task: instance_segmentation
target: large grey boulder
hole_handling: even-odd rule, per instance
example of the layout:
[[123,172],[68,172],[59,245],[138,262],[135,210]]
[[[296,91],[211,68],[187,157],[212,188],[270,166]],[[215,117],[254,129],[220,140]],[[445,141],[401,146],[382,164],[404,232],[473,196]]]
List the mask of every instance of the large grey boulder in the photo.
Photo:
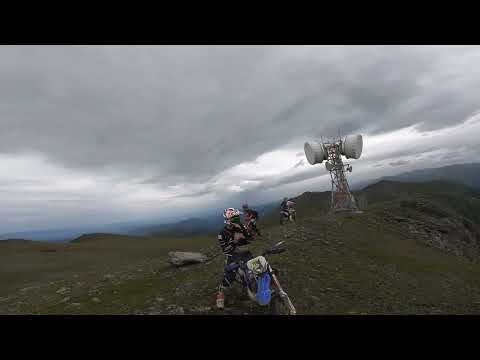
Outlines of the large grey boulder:
[[189,252],[181,252],[175,251],[177,252],[169,252],[168,254],[170,259],[170,263],[176,266],[181,266],[191,264],[199,263],[203,263],[207,261],[208,257],[205,255],[201,253]]

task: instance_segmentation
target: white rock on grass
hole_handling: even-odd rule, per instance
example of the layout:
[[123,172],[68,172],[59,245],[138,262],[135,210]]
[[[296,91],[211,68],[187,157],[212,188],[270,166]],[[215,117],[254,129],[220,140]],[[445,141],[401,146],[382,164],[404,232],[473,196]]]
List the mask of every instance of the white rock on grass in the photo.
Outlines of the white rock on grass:
[[198,306],[200,307],[195,307],[191,309],[191,311],[196,312],[206,312],[211,311],[211,307],[204,307]]
[[64,294],[68,292],[69,290],[69,289],[65,287],[62,287],[55,292],[58,294]]
[[170,259],[170,263],[176,266],[181,266],[189,264],[202,263],[203,263],[207,260],[207,256],[203,254],[194,252],[169,252],[168,254]]
[[184,315],[185,313],[183,307],[178,307],[178,309],[177,307],[173,313],[175,315]]

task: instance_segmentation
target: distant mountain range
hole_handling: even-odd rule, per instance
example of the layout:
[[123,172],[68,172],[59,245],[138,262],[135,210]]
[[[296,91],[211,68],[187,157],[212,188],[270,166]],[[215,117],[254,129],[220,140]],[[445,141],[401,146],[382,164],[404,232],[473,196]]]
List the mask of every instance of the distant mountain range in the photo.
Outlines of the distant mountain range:
[[[184,237],[199,234],[208,234],[217,232],[223,227],[223,220],[222,213],[224,209],[207,209],[201,215],[193,214],[189,217],[176,221],[171,219],[168,221],[136,221],[78,228],[35,230],[0,234],[0,240],[25,239],[38,241],[61,242],[68,242],[85,234],[96,233],[104,233],[135,236],[141,235],[145,236],[166,235],[178,237]],[[269,212],[279,204],[274,203],[253,206],[254,209],[258,211],[260,218]]]
[[[207,209],[200,215],[196,214],[177,221],[161,221],[127,222],[86,228],[70,229],[59,229],[8,233],[0,235],[0,240],[15,239],[44,240],[58,242],[67,242],[86,233],[109,233],[125,235],[165,235],[182,237],[200,234],[211,234],[220,230],[223,225],[222,209]],[[425,182],[437,180],[446,181],[468,186],[474,189],[480,190],[480,163],[454,165],[437,168],[424,169],[403,173],[398,175],[369,180],[352,184],[352,189],[359,190],[383,180],[402,182]],[[297,211],[300,216],[302,212],[302,202],[315,203],[317,207],[327,206],[329,199],[328,192],[322,195],[320,202],[315,193],[306,192],[298,198],[299,202]],[[252,207],[259,212],[260,220],[268,215],[275,209],[279,207],[279,202],[265,204],[253,205]],[[276,214],[273,214],[272,221],[276,221]]]
[[143,233],[142,229],[148,226],[152,226],[159,223],[151,220],[149,221],[135,221],[93,226],[86,227],[58,229],[36,230],[25,231],[0,234],[0,240],[13,239],[26,239],[38,241],[63,242],[67,242],[86,233],[113,233],[121,235],[139,235]]
[[[204,216],[190,218],[177,222],[138,229],[139,233],[145,235],[167,235],[181,237],[202,234],[211,234],[219,232],[223,226],[223,222],[224,220],[222,216],[223,209],[220,209],[211,211]],[[269,203],[267,204],[251,205],[249,206],[257,211],[260,219],[270,213],[274,208],[279,206],[279,203]]]
[[378,179],[372,179],[361,182],[353,183],[352,188],[358,190],[382,180],[386,180],[402,182],[425,182],[437,180],[441,180],[461,184],[476,189],[480,189],[480,163],[470,163],[468,164],[459,164],[436,168],[431,168],[412,171],[393,176],[389,176]]

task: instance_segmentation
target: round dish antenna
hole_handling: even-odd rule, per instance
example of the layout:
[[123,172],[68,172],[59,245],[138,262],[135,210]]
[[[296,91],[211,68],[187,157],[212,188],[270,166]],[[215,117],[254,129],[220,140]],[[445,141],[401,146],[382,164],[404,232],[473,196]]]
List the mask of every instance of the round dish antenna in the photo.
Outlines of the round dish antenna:
[[314,141],[310,142],[306,142],[304,146],[304,150],[306,157],[308,161],[311,165],[323,163],[322,162],[327,159],[326,154],[327,154],[322,144],[318,142]]
[[362,153],[363,147],[363,140],[362,135],[349,135],[347,136],[346,136],[342,143],[342,155],[346,156],[347,159],[353,158],[354,159],[359,159]]

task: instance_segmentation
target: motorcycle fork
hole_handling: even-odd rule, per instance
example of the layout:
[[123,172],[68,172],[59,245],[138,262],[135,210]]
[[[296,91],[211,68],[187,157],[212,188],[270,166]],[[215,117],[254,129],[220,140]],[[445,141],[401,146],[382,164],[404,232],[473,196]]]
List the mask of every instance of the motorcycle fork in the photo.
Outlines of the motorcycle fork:
[[296,314],[296,310],[294,306],[289,298],[287,293],[284,291],[279,282],[276,276],[273,272],[271,267],[269,265],[269,271],[275,285],[278,289],[280,298],[283,300],[288,307],[291,315],[295,315]]

